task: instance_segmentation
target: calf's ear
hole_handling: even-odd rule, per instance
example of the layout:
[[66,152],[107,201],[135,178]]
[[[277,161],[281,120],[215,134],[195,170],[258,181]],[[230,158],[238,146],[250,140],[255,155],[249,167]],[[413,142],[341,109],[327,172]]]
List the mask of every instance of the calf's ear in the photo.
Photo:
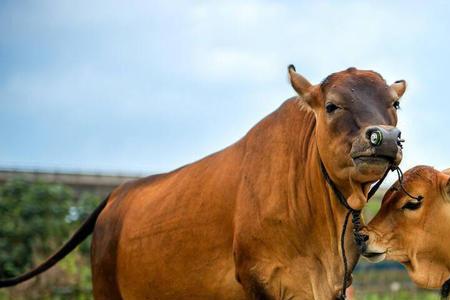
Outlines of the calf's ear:
[[407,85],[405,80],[397,80],[390,86],[391,88],[395,93],[398,98],[401,98],[406,90]]
[[297,73],[295,68],[292,64],[288,66],[288,73],[290,82],[293,88],[298,94],[300,96],[309,104],[310,100],[310,95],[312,85],[308,80],[298,73]]

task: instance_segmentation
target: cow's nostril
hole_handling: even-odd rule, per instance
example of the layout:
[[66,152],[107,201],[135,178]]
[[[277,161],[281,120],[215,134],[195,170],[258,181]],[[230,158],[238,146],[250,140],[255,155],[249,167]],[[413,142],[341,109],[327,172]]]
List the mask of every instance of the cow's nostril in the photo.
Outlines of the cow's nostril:
[[401,131],[398,135],[397,141],[397,145],[402,148],[403,148],[402,142],[403,143],[405,142],[405,140],[401,138]]

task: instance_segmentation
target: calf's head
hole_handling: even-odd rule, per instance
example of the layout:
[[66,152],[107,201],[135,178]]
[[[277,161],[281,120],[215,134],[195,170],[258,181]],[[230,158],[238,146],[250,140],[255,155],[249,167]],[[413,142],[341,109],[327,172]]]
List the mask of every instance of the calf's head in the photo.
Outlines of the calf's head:
[[317,85],[312,85],[302,76],[296,72],[293,65],[288,67],[291,84],[298,94],[302,106],[313,111],[316,119],[316,137],[318,152],[323,163],[331,178],[338,186],[347,198],[350,206],[354,209],[360,210],[366,202],[366,196],[371,184],[380,179],[391,164],[399,164],[402,158],[400,131],[396,128],[397,120],[397,111],[400,97],[404,94],[406,87],[405,81],[400,80],[388,85],[378,73],[371,71],[359,70],[352,68],[332,74],[321,83]]
[[423,166],[418,166],[405,173],[403,181],[403,187],[410,195],[415,197],[419,196],[420,200],[414,199],[405,193],[398,182],[393,185],[384,196],[379,212],[363,231],[369,238],[366,244],[366,251],[362,254],[374,263],[385,259],[397,261],[405,265],[412,280],[418,285],[425,288],[440,288],[445,281],[450,278],[450,180],[449,171],[439,172],[431,167]]

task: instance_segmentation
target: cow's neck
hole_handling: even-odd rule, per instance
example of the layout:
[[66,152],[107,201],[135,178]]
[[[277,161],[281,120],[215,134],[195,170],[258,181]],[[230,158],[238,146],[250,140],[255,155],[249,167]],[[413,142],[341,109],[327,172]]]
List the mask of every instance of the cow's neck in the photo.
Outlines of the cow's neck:
[[[344,276],[344,269],[340,244],[341,235],[347,210],[339,201],[326,181],[321,170],[321,159],[317,146],[315,131],[315,119],[313,113],[299,109],[298,105],[286,103],[278,112],[274,126],[277,130],[285,135],[275,146],[276,150],[283,149],[281,153],[276,153],[280,159],[276,162],[280,165],[288,166],[286,171],[290,173],[285,179],[288,184],[288,191],[295,191],[295,193],[289,193],[287,208],[290,216],[295,219],[300,241],[311,244],[315,246],[310,248],[316,253],[306,253],[317,257],[317,267],[327,274],[327,282],[341,289]],[[359,257],[352,233],[353,227],[351,221],[347,228],[345,245],[349,269],[352,270]],[[350,189],[350,183],[341,183],[338,187],[342,191]],[[308,222],[297,222],[301,219],[308,220]],[[273,150],[268,150],[268,152],[274,154]]]
[[[314,220],[314,224],[311,229],[314,233],[310,239],[317,240],[322,247],[321,255],[322,259],[321,266],[325,266],[325,270],[329,284],[334,285],[339,289],[342,287],[342,283],[344,276],[344,268],[340,241],[346,214],[349,211],[340,203],[335,194],[325,179],[324,175],[320,169],[321,159],[318,152],[314,134],[308,143],[310,147],[306,163],[307,168],[298,168],[303,172],[306,183],[305,185],[299,185],[299,196],[296,200],[300,205],[310,207],[308,211],[312,220]],[[352,270],[359,256],[356,246],[353,240],[351,221],[347,228],[345,246],[349,269]]]
[[[272,240],[281,233],[289,238],[279,240],[276,246],[288,249],[289,261],[295,262],[293,273],[301,284],[303,291],[302,297],[308,297],[318,299],[329,299],[341,289],[344,276],[344,269],[340,244],[341,233],[345,217],[347,211],[339,202],[326,182],[320,169],[320,162],[315,137],[315,120],[312,112],[302,111],[295,100],[289,100],[276,111],[262,121],[237,145],[243,149],[240,192],[245,196],[237,205],[238,217],[237,230],[252,232],[251,236],[261,236],[260,239],[268,238]],[[352,238],[352,225],[349,224],[346,235],[346,250],[351,270],[358,258],[357,250]],[[277,230],[284,223],[282,231]],[[272,227],[276,234],[271,235]]]

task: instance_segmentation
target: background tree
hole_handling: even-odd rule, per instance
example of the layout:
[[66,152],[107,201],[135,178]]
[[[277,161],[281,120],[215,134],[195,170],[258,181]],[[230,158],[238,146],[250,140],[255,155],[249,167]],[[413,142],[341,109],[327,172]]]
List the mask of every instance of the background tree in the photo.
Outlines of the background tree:
[[[81,224],[100,201],[99,197],[90,193],[83,193],[78,195],[69,187],[58,184],[36,183],[30,183],[20,179],[13,179],[0,187],[0,277],[3,278],[16,276],[30,269],[43,261],[60,247]],[[50,278],[39,286],[43,289],[47,289],[51,294],[60,293],[68,296],[90,291],[89,253],[90,239],[80,245],[79,249],[59,263],[59,271],[54,281]],[[26,299],[34,298],[27,294]]]

